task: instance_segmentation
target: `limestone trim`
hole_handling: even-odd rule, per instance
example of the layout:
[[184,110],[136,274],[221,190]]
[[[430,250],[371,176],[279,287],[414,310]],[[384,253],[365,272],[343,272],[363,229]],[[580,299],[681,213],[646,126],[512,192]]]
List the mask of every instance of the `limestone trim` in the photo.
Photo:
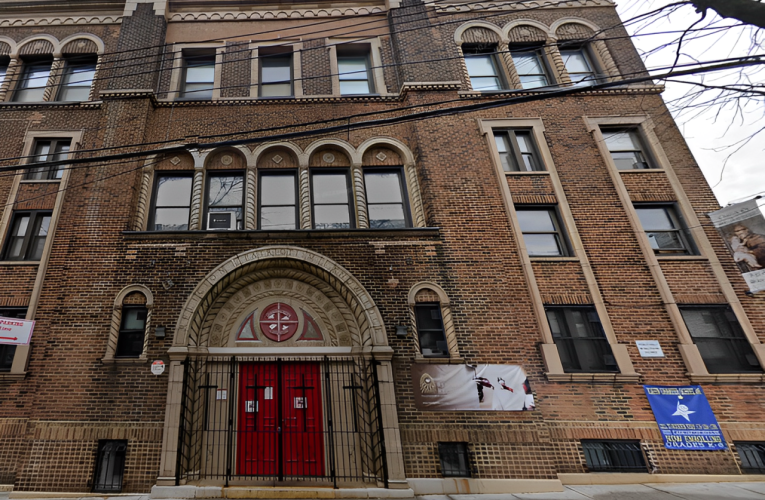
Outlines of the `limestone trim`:
[[[221,81],[223,62],[223,54],[225,51],[225,42],[218,42],[216,43],[179,43],[173,44],[171,52],[172,66],[169,89],[166,95],[167,100],[171,101],[182,99],[181,94],[183,90],[183,80],[185,71],[184,66],[184,51],[209,51],[215,53],[214,82],[211,101],[216,101],[220,99]],[[191,97],[190,101],[195,100]]]
[[528,1],[516,3],[484,1],[486,2],[466,3],[461,0],[448,0],[443,2],[436,0],[426,0],[424,4],[433,4],[437,13],[446,14],[456,12],[467,12],[475,10],[480,11],[519,11],[531,9],[559,9],[606,6],[612,7],[616,4],[611,0],[574,0],[563,3],[551,0],[546,0]]
[[[153,295],[149,288],[141,284],[135,284],[127,286],[120,291],[115,298],[109,336],[105,356],[101,360],[103,364],[114,363],[135,362],[142,362],[147,360],[147,353],[149,344],[151,320],[154,301]],[[144,329],[144,343],[142,352],[137,359],[125,359],[115,358],[116,351],[122,318],[123,304],[125,297],[134,292],[142,293],[146,299],[145,307],[148,311]]]
[[77,15],[67,16],[28,17],[22,18],[16,16],[12,18],[0,19],[0,27],[18,27],[41,26],[78,25],[82,25],[86,26],[102,24],[120,24],[123,18],[119,15],[109,15],[93,16]]
[[201,336],[201,325],[216,299],[221,295],[232,281],[254,272],[275,267],[288,268],[299,268],[321,279],[335,289],[352,310],[359,328],[362,347],[387,346],[387,337],[381,315],[371,296],[356,278],[336,262],[320,254],[303,248],[291,246],[268,246],[242,253],[229,259],[210,272],[197,286],[189,296],[180,313],[175,330],[174,347],[201,346],[205,340]]
[[300,98],[304,96],[303,90],[302,67],[302,57],[303,43],[297,40],[292,42],[286,38],[281,40],[272,42],[253,42],[249,45],[251,52],[251,75],[250,98],[257,99],[275,99],[260,96],[260,78],[261,74],[260,67],[261,49],[265,48],[274,47],[289,48],[289,51],[284,51],[285,56],[287,54],[291,55],[292,91],[292,96],[279,96],[285,98]]
[[[368,47],[368,51],[370,67],[370,83],[373,88],[368,95],[373,96],[393,96],[394,94],[388,91],[384,77],[381,53],[381,42],[379,37],[368,38],[335,39],[329,38],[325,40],[325,44],[329,52],[331,81],[332,79],[332,96],[337,97],[346,97],[341,94],[340,87],[339,70],[337,59],[337,46],[340,45],[344,47]],[[359,97],[354,94],[353,97]]]
[[223,21],[245,21],[267,19],[293,19],[339,17],[378,14],[384,14],[387,8],[383,6],[375,6],[373,7],[350,7],[326,9],[292,9],[240,11],[215,11],[193,12],[173,13],[168,18],[168,22],[174,23],[178,22]]
[[[545,305],[533,269],[532,262],[544,262],[539,259],[532,259],[525,246],[512,196],[506,178],[514,172],[504,172],[494,138],[493,131],[497,129],[530,129],[532,133],[543,163],[549,175],[557,200],[557,206],[562,218],[562,224],[566,229],[573,253],[579,262],[592,300],[592,304],[596,310],[618,366],[620,375],[627,376],[636,375],[627,348],[618,341],[596,278],[581,239],[544,134],[545,129],[541,118],[513,118],[500,120],[483,120],[479,122],[482,131],[485,135],[505,200],[509,219],[518,245],[522,264],[530,290],[533,305],[540,328],[543,343],[555,345],[545,311]],[[543,350],[549,374],[563,373],[557,349],[547,348]]]
[[[646,140],[646,146],[660,167],[650,172],[664,172],[675,194],[678,206],[689,227],[701,257],[707,259],[726,300],[735,314],[762,367],[765,367],[765,351],[716,253],[713,248],[691,203],[654,130],[654,123],[647,116],[630,116],[626,117],[585,117],[585,122],[596,141],[612,177],[618,180],[617,189],[627,200],[624,204],[650,266],[660,292],[682,343],[693,343],[679,309],[661,269],[660,261],[665,261],[654,253],[642,228],[621,177],[621,171],[617,169],[605,144],[600,127],[604,125],[624,125],[636,127]],[[691,374],[703,376],[708,373],[699,373],[688,367]]]
[[426,358],[422,353],[417,326],[415,311],[417,293],[423,290],[428,290],[434,292],[439,298],[439,303],[442,319],[449,355],[448,361],[462,360],[459,352],[458,343],[448,296],[440,286],[432,282],[426,281],[415,284],[409,291],[408,297],[410,320],[410,326],[413,333],[413,341],[416,351],[416,360],[427,359],[437,359],[435,358]]
[[[57,191],[48,231],[41,258],[38,263],[34,284],[29,299],[26,320],[34,319],[37,307],[40,299],[52,248],[67,186],[69,181],[71,170],[64,168],[62,177],[59,182],[59,190]],[[21,156],[29,157],[33,152],[35,141],[39,139],[50,138],[69,138],[71,142],[69,157],[73,157],[81,142],[84,131],[40,131],[32,130],[25,133]],[[9,228],[14,206],[24,171],[17,172],[13,179],[5,207],[0,216],[0,236],[3,242]],[[30,350],[30,345],[21,345],[16,348],[10,372],[11,376],[23,375],[26,371]],[[44,336],[44,332],[38,328],[37,340]],[[21,163],[29,163],[31,158],[27,158]]]

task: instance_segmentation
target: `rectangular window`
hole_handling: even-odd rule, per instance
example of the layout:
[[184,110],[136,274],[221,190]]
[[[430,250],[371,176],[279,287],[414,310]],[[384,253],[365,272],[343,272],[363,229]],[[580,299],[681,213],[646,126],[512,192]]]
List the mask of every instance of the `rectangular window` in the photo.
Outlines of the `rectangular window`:
[[192,184],[192,179],[191,175],[167,174],[157,174],[154,201],[154,208],[149,227],[149,231],[163,231],[188,230]]
[[750,474],[765,474],[765,442],[760,442],[742,443],[736,442],[735,446],[741,461],[741,468],[742,472]]
[[292,54],[277,53],[279,54],[262,54],[259,56],[260,60],[260,87],[259,89],[261,97],[288,97],[293,95],[293,79]]
[[206,229],[227,229],[232,228],[243,229],[243,207],[244,173],[209,173],[207,180],[206,204],[207,222]]
[[642,226],[649,240],[651,247],[656,254],[669,254],[692,255],[696,253],[686,228],[679,216],[674,205],[636,205],[635,209]]
[[497,47],[485,47],[463,46],[464,58],[472,88],[477,91],[486,91],[501,90],[505,88],[503,80],[500,76],[499,68],[496,57]]
[[214,86],[215,66],[215,56],[214,52],[207,51],[199,52],[183,52],[183,83],[181,93],[181,98],[203,100],[208,99],[212,99]]
[[443,477],[472,477],[467,443],[457,442],[439,442],[438,444],[441,467]]
[[652,168],[644,151],[639,132],[635,129],[607,129],[602,131],[603,136],[612,158],[617,169],[621,170],[644,169]]
[[424,357],[449,357],[449,354],[441,312],[441,308],[439,303],[421,303],[414,306],[416,322],[420,345],[421,352]]
[[14,213],[10,227],[10,232],[8,236],[3,254],[3,259],[8,261],[15,260],[37,261],[41,259],[51,219],[51,211],[27,211]]
[[[0,372],[7,372],[11,370],[16,349],[16,345],[10,345],[0,344]],[[15,319],[26,319],[27,308],[0,307],[0,317]]]
[[545,311],[554,341],[558,350],[565,373],[578,372],[592,373],[597,372],[617,372],[618,368],[616,362],[595,308],[590,306],[545,306]]
[[348,171],[323,170],[312,172],[311,178],[312,184],[313,224],[315,229],[339,229],[350,228],[354,227],[350,199],[351,188]]
[[494,131],[494,136],[501,163],[504,171],[508,172],[525,171],[541,171],[545,170],[538,151],[535,144],[531,130],[516,130],[515,129]]
[[585,48],[582,47],[577,49],[569,49],[560,51],[566,70],[573,84],[580,86],[587,86],[597,84],[596,76],[592,62]]
[[587,467],[590,472],[647,472],[646,460],[639,441],[618,440],[608,441],[583,440],[582,445]]
[[369,227],[373,229],[389,229],[409,227],[409,223],[404,198],[404,193],[401,170],[368,169],[364,173],[366,194],[369,222]]
[[9,59],[6,57],[0,57],[0,85],[4,82],[5,78],[6,77],[9,64]]
[[516,213],[528,255],[532,257],[546,257],[565,256],[569,255],[568,248],[557,214],[557,210],[553,207],[516,207]]
[[371,76],[371,69],[369,48],[361,49],[353,47],[338,47],[337,59],[338,67],[338,74],[341,95],[370,94],[375,91]]
[[64,74],[57,98],[58,101],[86,101],[88,100],[96,69],[96,60],[84,60],[80,58],[66,61]]
[[143,353],[143,349],[145,334],[145,329],[148,312],[147,308],[143,306],[123,306],[122,311],[122,316],[115,356],[119,358],[137,358]]
[[523,89],[530,89],[548,86],[550,82],[544,62],[544,58],[542,49],[527,48],[520,50],[512,50],[511,55]]
[[31,161],[24,178],[27,180],[53,180],[62,178],[64,170],[62,165],[37,167],[31,166],[35,163],[58,161],[65,160],[70,152],[71,139],[52,139],[50,140],[36,140],[34,146],[34,159]]
[[293,230],[298,228],[298,222],[296,174],[292,172],[276,171],[276,172],[261,173],[259,185],[259,230]]
[[39,102],[43,101],[44,93],[50,76],[52,61],[50,60],[24,63],[22,74],[13,97],[13,101],[20,102]]
[[687,328],[697,346],[708,371],[713,374],[728,373],[762,372],[762,368],[733,311],[727,306],[681,306],[680,310]]
[[95,469],[95,478],[93,492],[114,493],[121,492],[122,488],[127,444],[127,440],[99,440]]

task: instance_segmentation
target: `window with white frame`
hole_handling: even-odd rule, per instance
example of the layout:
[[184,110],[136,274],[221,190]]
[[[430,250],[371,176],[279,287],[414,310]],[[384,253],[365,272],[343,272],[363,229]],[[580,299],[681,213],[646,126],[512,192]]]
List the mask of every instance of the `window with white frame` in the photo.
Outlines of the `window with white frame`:
[[337,53],[338,77],[341,95],[368,94],[375,93],[374,81],[371,69],[370,47],[367,45],[350,44],[352,45],[338,45],[336,48]]
[[259,93],[260,97],[288,97],[294,95],[293,80],[294,80],[293,57],[292,53],[279,52],[269,53],[261,49],[258,56],[260,64]]
[[523,48],[511,49],[511,54],[515,68],[520,80],[523,89],[530,89],[550,86],[551,80],[545,61],[543,49],[534,47],[521,47]]
[[311,172],[311,194],[313,217],[313,228],[318,229],[342,229],[354,227],[354,213],[351,201],[351,189],[349,173],[347,169],[319,169]]
[[258,230],[293,230],[298,228],[298,216],[296,170],[268,170],[260,173],[258,200]]
[[205,100],[212,99],[214,87],[216,58],[214,50],[184,50],[182,53],[182,62],[183,70],[180,97],[186,99],[190,99]]
[[408,205],[405,201],[406,197],[402,168],[365,168],[364,173],[367,207],[370,229],[392,229],[410,227],[411,223],[408,211]]

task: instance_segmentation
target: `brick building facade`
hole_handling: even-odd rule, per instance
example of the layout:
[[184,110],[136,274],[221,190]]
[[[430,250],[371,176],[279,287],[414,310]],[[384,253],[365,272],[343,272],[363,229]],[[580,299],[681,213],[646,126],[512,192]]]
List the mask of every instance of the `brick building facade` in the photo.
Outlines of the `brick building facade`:
[[[609,0],[552,2],[360,1],[328,4],[172,0],[32,1],[25,6],[0,1],[0,120],[3,124],[0,178],[0,315],[36,320],[30,346],[0,346],[0,482],[20,491],[148,491],[155,485],[260,485],[364,487],[401,493],[555,491],[563,482],[598,481],[597,452],[624,445],[633,476],[711,474],[730,480],[753,468],[740,449],[764,441],[765,302],[751,295],[706,214],[719,206],[652,82]],[[415,401],[422,389],[412,373],[479,364],[522,366],[535,401],[523,411],[423,411]],[[702,385],[730,448],[718,451],[665,450],[642,385]],[[635,340],[658,340],[665,357],[640,357]],[[302,422],[301,441],[287,439],[289,418]],[[157,359],[167,367],[159,376],[150,370]]]

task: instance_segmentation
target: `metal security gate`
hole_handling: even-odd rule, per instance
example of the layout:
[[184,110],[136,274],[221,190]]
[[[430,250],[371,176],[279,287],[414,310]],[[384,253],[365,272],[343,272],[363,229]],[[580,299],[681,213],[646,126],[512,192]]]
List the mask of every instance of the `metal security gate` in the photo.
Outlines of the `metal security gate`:
[[387,472],[375,362],[361,357],[327,358],[287,358],[220,357],[187,359],[184,363],[176,484],[185,484],[197,481],[220,481],[226,484],[284,484],[292,482],[312,482],[337,487],[364,483],[387,488]]

